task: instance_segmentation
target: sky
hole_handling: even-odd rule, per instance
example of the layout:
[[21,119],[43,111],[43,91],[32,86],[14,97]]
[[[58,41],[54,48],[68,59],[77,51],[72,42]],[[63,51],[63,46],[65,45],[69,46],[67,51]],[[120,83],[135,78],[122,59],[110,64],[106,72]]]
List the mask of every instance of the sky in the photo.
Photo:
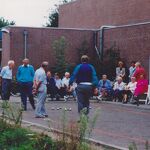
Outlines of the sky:
[[59,4],[60,2],[60,0],[0,0],[0,17],[4,17],[4,19],[6,19],[10,21],[15,21],[15,24],[18,26],[27,26],[36,27],[40,27],[46,24],[47,19],[50,11],[55,8],[55,4]]

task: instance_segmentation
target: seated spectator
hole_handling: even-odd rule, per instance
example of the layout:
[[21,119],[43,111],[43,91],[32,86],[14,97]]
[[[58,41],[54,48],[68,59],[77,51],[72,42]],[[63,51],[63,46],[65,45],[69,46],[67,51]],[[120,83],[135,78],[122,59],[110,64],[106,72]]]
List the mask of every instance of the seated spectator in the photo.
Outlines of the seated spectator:
[[53,100],[54,96],[55,98],[56,90],[56,83],[54,77],[53,78],[50,71],[48,71],[47,74],[47,94],[50,95],[51,100]]
[[139,105],[139,100],[140,96],[148,91],[148,80],[146,79],[145,78],[143,74],[141,74],[136,86],[136,88],[134,92],[134,101],[135,99],[138,107]]
[[59,100],[60,96],[61,98],[62,92],[61,94],[62,83],[62,79],[61,81],[60,77],[58,73],[55,73],[55,77],[56,87],[56,100]]
[[136,78],[135,77],[131,77],[131,82],[129,82],[127,86],[126,86],[124,91],[123,92],[124,96],[123,101],[123,103],[127,103],[130,96],[131,97],[133,95],[136,87],[137,81],[136,83]]
[[71,92],[73,96],[75,101],[77,100],[76,90],[75,90],[77,86],[77,83],[76,82],[72,82],[74,83],[70,86],[69,90],[70,94]]
[[70,73],[68,72],[66,72],[64,78],[62,80],[62,93],[65,101],[67,101],[69,92],[69,87]]
[[107,75],[102,75],[102,79],[99,81],[98,86],[99,93],[100,95],[99,94],[98,99],[101,99],[102,97],[106,97],[111,95],[112,91],[112,86],[110,80],[107,79]]
[[116,83],[115,81],[113,89],[114,91],[114,101],[119,101],[117,100],[122,101],[123,97],[123,92],[125,88],[125,83],[123,81],[122,77],[118,77]]
[[116,69],[116,80],[118,76],[119,77],[122,77],[123,80],[125,77],[125,68],[123,66],[123,62],[121,61],[118,62],[118,67]]
[[135,76],[137,83],[138,81],[139,80],[141,75],[143,75],[143,78],[147,79],[146,78],[146,72],[144,68],[142,67],[140,62],[136,62],[135,67],[136,67],[135,71],[133,75],[134,78]]
[[133,61],[132,60],[131,65],[129,68],[129,79],[131,82],[131,77],[132,77],[136,69],[135,65],[135,61]]

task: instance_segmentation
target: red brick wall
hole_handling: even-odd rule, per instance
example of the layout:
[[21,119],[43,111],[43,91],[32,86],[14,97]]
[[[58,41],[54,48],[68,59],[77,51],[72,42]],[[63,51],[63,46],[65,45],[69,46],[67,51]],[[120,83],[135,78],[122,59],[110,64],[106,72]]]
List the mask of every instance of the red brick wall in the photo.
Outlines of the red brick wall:
[[119,49],[120,51],[120,55],[122,59],[126,64],[129,68],[129,65],[132,60],[137,61],[141,61],[142,64],[147,71],[147,75],[148,73],[149,64],[150,48],[150,24],[145,25],[135,26],[122,28],[110,29],[105,29],[104,34],[104,51],[105,51],[115,45],[115,47]]
[[[36,69],[40,65],[42,61],[48,61],[49,63],[49,67],[54,67],[55,65],[55,54],[52,45],[55,40],[61,38],[59,37],[64,36],[66,39],[67,43],[66,54],[65,54],[68,64],[73,64],[77,63],[78,59],[78,54],[77,49],[80,48],[82,43],[84,39],[88,42],[89,48],[89,54],[92,58],[93,52],[93,32],[91,31],[76,30],[66,29],[61,29],[39,28],[11,27],[10,30],[10,35],[7,35],[7,37],[8,38],[4,37],[3,42],[3,49],[5,49],[3,52],[2,64],[10,59],[14,59],[16,63],[16,66],[15,71],[19,64],[21,64],[22,60],[24,57],[24,37],[23,32],[24,30],[28,31],[27,44],[27,56],[30,60],[30,63],[34,65]],[[10,45],[10,49],[4,47],[9,47],[9,44]],[[9,43],[9,39],[8,37],[10,37],[10,44]],[[10,56],[8,55],[10,52]]]
[[80,28],[98,28],[103,25],[118,25],[136,23],[150,21],[150,1],[148,0],[75,0],[77,1],[73,2],[60,6],[59,11],[60,12],[59,19],[59,27]]

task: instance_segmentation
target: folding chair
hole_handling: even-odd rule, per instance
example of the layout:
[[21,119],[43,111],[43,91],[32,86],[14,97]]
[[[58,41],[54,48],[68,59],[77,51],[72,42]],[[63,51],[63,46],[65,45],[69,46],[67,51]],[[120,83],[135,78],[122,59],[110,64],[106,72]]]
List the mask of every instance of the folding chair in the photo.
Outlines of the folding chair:
[[146,100],[145,104],[149,105],[150,103],[150,86],[149,84],[148,89]]

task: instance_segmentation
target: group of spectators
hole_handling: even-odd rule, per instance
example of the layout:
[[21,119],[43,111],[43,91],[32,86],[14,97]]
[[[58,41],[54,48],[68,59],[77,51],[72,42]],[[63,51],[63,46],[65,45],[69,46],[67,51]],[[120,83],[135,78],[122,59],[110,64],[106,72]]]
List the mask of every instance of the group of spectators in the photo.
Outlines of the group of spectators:
[[146,72],[144,68],[142,67],[140,62],[136,62],[132,61],[129,70],[129,83],[125,83],[124,80],[125,80],[126,72],[125,68],[123,66],[123,62],[121,61],[118,62],[118,67],[116,67],[116,76],[115,81],[111,82],[111,81],[107,79],[107,75],[102,75],[102,79],[100,80],[98,85],[99,93],[98,99],[101,100],[104,98],[109,98],[109,100],[118,101],[125,103],[126,103],[130,100],[131,103],[139,105],[139,99],[141,96],[142,95],[148,91],[148,81],[146,78]]
[[[48,117],[45,107],[45,103],[47,95],[53,100],[58,100],[62,97],[67,102],[68,95],[72,94],[77,100],[78,106],[78,110],[79,114],[83,108],[86,108],[86,115],[89,111],[89,100],[93,95],[97,95],[99,100],[106,98],[111,99],[114,101],[121,101],[126,104],[131,96],[135,100],[132,102],[139,104],[139,96],[147,92],[148,88],[148,81],[146,78],[146,73],[144,69],[139,62],[132,62],[129,71],[129,79],[130,81],[127,85],[124,81],[126,75],[126,71],[123,66],[123,62],[119,61],[118,63],[118,67],[116,67],[116,76],[115,81],[111,82],[107,77],[107,75],[102,75],[102,79],[98,82],[98,79],[94,68],[90,63],[89,65],[89,60],[88,56],[84,55],[81,58],[81,64],[77,65],[74,70],[72,75],[68,72],[65,73],[63,78],[61,79],[59,74],[55,72],[54,77],[51,72],[52,71],[48,71],[48,62],[44,61],[39,68],[35,72],[33,66],[29,64],[29,59],[25,58],[22,62],[22,65],[19,66],[17,72],[16,77],[20,91],[21,97],[22,106],[23,110],[27,111],[27,99],[28,97],[32,107],[35,111],[35,118],[41,118]],[[12,73],[15,63],[13,60],[9,60],[7,66],[3,67],[0,74],[1,78],[2,88],[2,100],[9,100],[11,87]],[[35,107],[34,95],[35,93],[37,96],[37,102]]]
[[49,97],[50,97],[52,101],[55,100],[60,100],[60,98],[63,98],[65,102],[66,101],[67,101],[70,95],[74,95],[72,96],[76,99],[75,89],[77,85],[76,84],[75,82],[70,88],[69,85],[70,78],[70,74],[69,72],[65,72],[64,76],[61,80],[59,73],[55,73],[53,77],[52,74],[49,70],[47,73],[47,93]]

